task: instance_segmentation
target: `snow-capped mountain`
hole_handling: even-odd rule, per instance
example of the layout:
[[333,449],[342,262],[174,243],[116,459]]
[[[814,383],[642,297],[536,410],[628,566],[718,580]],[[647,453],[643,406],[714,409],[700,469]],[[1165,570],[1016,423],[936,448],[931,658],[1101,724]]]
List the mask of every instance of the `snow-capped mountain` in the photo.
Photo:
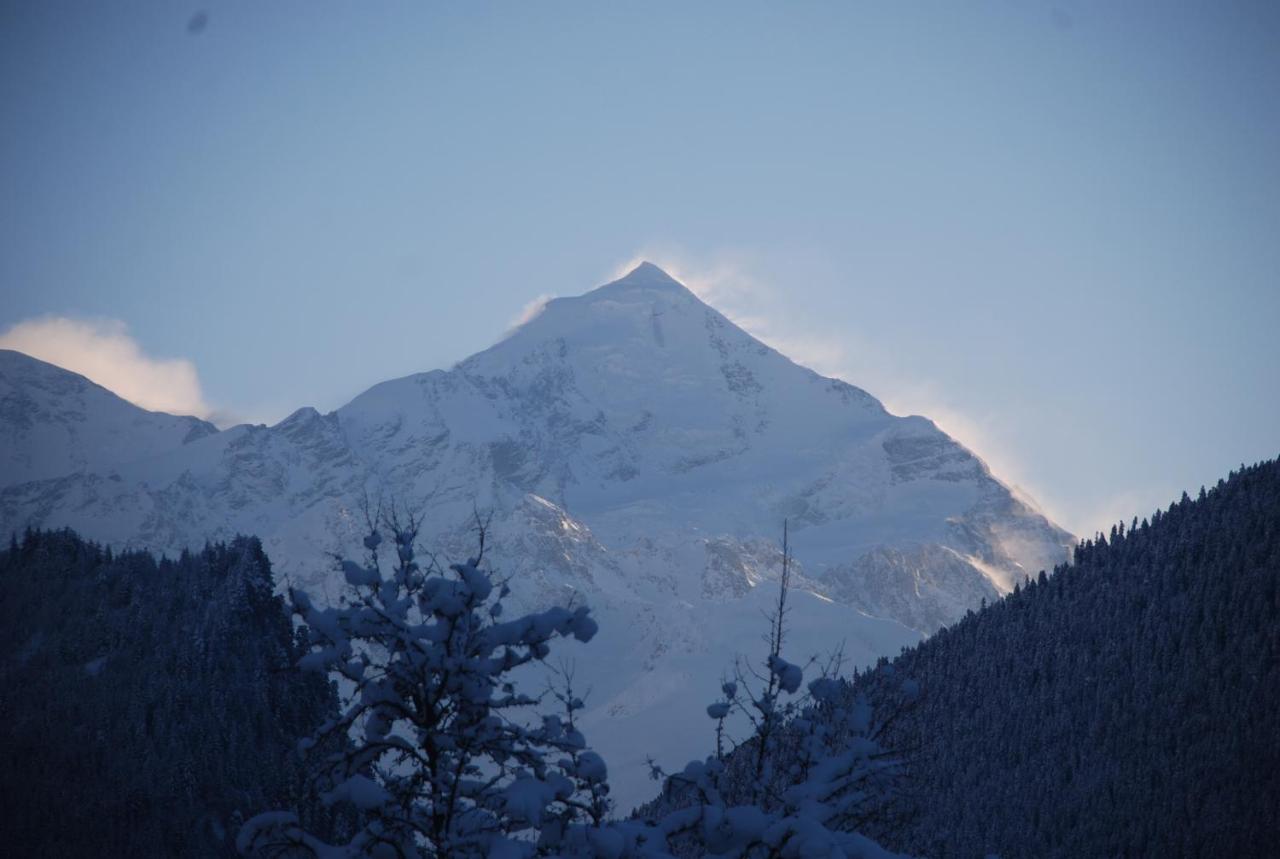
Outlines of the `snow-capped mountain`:
[[42,473],[0,462],[0,528],[68,525],[95,539],[172,552],[240,532],[260,534],[281,577],[335,600],[341,591],[327,553],[357,551],[363,498],[413,507],[424,516],[423,545],[451,558],[470,550],[475,510],[492,511],[490,559],[529,609],[553,600],[585,599],[600,619],[601,635],[574,654],[579,684],[593,687],[585,728],[609,762],[623,804],[646,797],[643,758],[650,753],[669,765],[706,751],[705,706],[735,654],[758,655],[761,612],[775,594],[759,584],[776,581],[782,521],[788,519],[799,573],[788,648],[793,659],[841,645],[853,665],[891,653],[1011,586],[1015,580],[1065,559],[1072,538],[1018,499],[972,454],[923,417],[893,417],[867,392],[799,366],[741,330],[655,266],[643,264],[625,277],[579,297],[555,299],[503,341],[454,367],[383,382],[329,415],[302,408],[279,424],[165,435],[120,450],[98,445],[93,413],[113,414],[100,433],[147,413],[112,398],[108,407],[59,410],[57,390],[84,391],[87,381],[30,359],[0,361],[5,388],[3,432],[7,450],[25,438],[74,438],[81,453],[41,456]]
[[213,425],[197,418],[147,411],[132,405],[87,379],[12,350],[0,349],[0,438],[4,442],[0,457],[0,484],[7,485],[85,471],[96,471],[112,464],[155,455],[217,432]]

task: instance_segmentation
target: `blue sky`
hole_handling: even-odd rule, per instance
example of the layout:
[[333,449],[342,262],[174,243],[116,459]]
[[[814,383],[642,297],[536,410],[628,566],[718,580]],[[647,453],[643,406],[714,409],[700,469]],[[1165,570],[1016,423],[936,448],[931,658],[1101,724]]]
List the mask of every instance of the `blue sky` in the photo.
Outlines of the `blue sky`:
[[227,419],[275,420],[304,403],[332,409],[378,380],[450,364],[494,342],[532,299],[587,291],[641,256],[668,267],[725,312],[791,356],[866,388],[896,411],[930,415],[1078,533],[1151,509],[1243,462],[1280,454],[1280,4],[1023,2],[718,4],[52,3],[0,5],[0,328],[10,345],[38,342],[113,369],[115,386],[174,387],[172,398]]

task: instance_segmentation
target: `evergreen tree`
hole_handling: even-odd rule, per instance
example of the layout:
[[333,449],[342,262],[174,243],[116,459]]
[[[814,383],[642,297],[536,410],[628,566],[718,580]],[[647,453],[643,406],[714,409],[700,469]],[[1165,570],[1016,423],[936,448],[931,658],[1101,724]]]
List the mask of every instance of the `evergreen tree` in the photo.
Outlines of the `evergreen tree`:
[[[608,812],[606,768],[574,725],[574,714],[582,705],[569,688],[561,698],[567,717],[536,713],[540,700],[517,689],[513,674],[521,667],[547,658],[552,640],[566,636],[589,642],[597,628],[586,607],[563,608],[507,619],[502,601],[509,591],[482,568],[486,532],[481,524],[476,557],[443,571],[432,561],[420,566],[415,548],[417,521],[374,514],[366,540],[367,562],[339,561],[350,596],[342,605],[318,609],[302,591],[291,591],[292,609],[309,625],[308,651],[298,663],[305,670],[337,673],[350,684],[339,718],[323,725],[305,746],[354,735],[351,747],[318,756],[318,783],[325,801],[348,800],[361,811],[361,824],[346,842],[333,846],[306,829],[291,811],[266,812],[250,820],[239,834],[239,848],[249,854],[276,855],[283,850],[321,856],[518,856],[534,849],[556,852],[585,844],[584,828],[600,826]],[[393,562],[386,570],[379,561],[385,532],[391,538]]]

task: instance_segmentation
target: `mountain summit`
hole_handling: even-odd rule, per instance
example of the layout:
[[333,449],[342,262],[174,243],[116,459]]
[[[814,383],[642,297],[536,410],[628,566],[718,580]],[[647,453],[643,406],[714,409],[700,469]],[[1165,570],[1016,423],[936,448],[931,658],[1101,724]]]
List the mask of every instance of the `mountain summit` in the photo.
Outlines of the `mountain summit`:
[[643,261],[624,276],[595,290],[618,289],[626,287],[651,286],[674,288],[686,292],[690,292],[687,288],[658,266],[648,261]]
[[[470,551],[475,509],[493,511],[488,558],[511,582],[513,600],[529,608],[574,597],[587,600],[601,619],[601,633],[579,660],[579,674],[595,691],[585,723],[612,764],[621,800],[644,798],[646,754],[681,761],[706,750],[686,729],[736,653],[756,646],[760,611],[768,607],[779,561],[778,536],[788,520],[799,565],[790,642],[797,656],[843,646],[852,665],[892,652],[1066,557],[1072,538],[1018,499],[977,458],[923,417],[894,417],[870,394],[845,382],[820,376],[750,336],[657,267],[646,263],[620,279],[578,297],[556,299],[503,341],[453,367],[383,382],[327,416],[302,408],[274,427],[237,427],[177,444],[157,444],[152,456],[70,463],[65,473],[32,482],[8,469],[0,477],[0,527],[68,525],[95,539],[172,552],[243,532],[261,535],[280,575],[336,599],[342,591],[327,552],[358,552],[364,497],[412,507],[424,517],[421,540],[447,558]],[[64,414],[55,409],[26,410],[28,375],[12,378],[0,362],[14,418],[0,429],[61,437]],[[611,748],[609,737],[649,736],[649,747]]]

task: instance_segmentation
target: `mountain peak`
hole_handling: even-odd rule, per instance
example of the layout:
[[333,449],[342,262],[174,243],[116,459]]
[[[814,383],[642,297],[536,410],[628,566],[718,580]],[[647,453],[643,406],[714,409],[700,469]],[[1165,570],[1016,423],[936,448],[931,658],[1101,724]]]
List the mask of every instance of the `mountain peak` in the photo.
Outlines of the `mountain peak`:
[[616,293],[626,290],[643,289],[647,290],[658,289],[666,289],[689,293],[690,291],[682,284],[657,265],[647,261],[643,261],[625,275],[599,288],[596,292]]
[[679,283],[660,267],[648,261],[641,261],[638,265],[616,282],[625,282],[634,283],[658,281],[675,283]]

